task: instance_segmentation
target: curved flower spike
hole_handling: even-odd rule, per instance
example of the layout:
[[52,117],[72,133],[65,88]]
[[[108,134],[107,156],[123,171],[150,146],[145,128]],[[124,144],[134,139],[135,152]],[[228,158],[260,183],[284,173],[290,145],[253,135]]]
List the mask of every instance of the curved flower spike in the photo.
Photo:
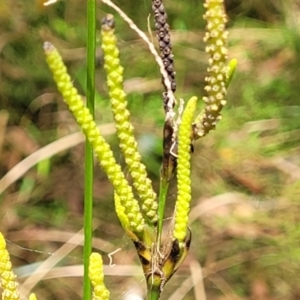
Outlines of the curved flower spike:
[[206,83],[205,90],[207,92],[207,96],[202,98],[206,104],[204,112],[199,115],[194,122],[194,138],[197,139],[207,134],[211,130],[215,128],[216,124],[222,117],[220,113],[221,109],[227,103],[225,98],[227,92],[226,88],[227,82],[227,56],[228,50],[226,45],[228,33],[225,29],[225,26],[227,19],[224,9],[224,0],[206,0],[204,6],[206,9],[206,13],[204,14],[204,18],[207,22],[206,30],[207,30],[203,41],[207,43],[205,50],[210,55],[208,71],[209,76],[205,78]]
[[44,47],[47,62],[52,72],[58,88],[73,115],[91,144],[99,161],[102,168],[103,168],[114,187],[116,192],[120,198],[120,204],[124,207],[124,211],[128,218],[128,229],[136,233],[142,233],[144,226],[144,220],[139,207],[137,200],[134,198],[132,189],[125,177],[121,169],[120,165],[117,164],[109,145],[104,139],[101,134],[87,107],[84,106],[81,97],[76,89],[72,84],[71,79],[61,58],[58,52],[53,45],[48,42],[45,42]]
[[177,179],[177,186],[178,194],[176,202],[175,211],[174,221],[173,238],[178,240],[179,244],[184,242],[186,238],[188,221],[188,214],[190,209],[191,193],[190,165],[190,159],[191,155],[190,151],[191,147],[191,134],[192,136],[191,128],[194,111],[195,111],[197,102],[197,97],[192,97],[188,102],[182,116],[182,120],[179,127],[178,138]]
[[6,243],[4,238],[2,234],[0,232],[0,276],[1,282],[0,286],[1,286],[3,290],[2,295],[2,300],[16,300],[20,299],[20,294],[18,291],[18,284],[15,280],[16,276],[13,272],[9,254],[6,248]]
[[131,176],[133,181],[133,185],[137,192],[139,199],[140,197],[142,211],[147,219],[154,225],[157,221],[157,209],[156,194],[153,189],[150,179],[148,178],[145,166],[141,162],[141,156],[138,151],[137,142],[134,136],[134,129],[130,121],[130,114],[127,108],[126,94],[123,89],[123,69],[120,64],[119,53],[117,46],[116,36],[114,34],[114,21],[112,15],[107,15],[102,22],[102,28],[101,32],[102,36],[102,47],[104,54],[104,67],[107,73],[107,82],[109,89],[109,94],[118,136],[120,143],[120,147],[123,154]]
[[104,284],[104,280],[103,263],[101,255],[98,253],[93,253],[90,255],[89,272],[89,277],[91,281],[92,285],[94,289],[92,297],[93,300],[108,300],[109,298],[110,292],[109,292]]

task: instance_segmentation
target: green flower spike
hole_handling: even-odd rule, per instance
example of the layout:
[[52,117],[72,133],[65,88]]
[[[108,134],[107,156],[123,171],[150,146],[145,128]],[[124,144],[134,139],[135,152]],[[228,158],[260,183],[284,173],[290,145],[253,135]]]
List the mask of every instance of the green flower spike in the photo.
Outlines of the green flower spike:
[[194,139],[199,138],[207,134],[211,130],[215,128],[216,124],[222,117],[220,113],[221,110],[226,103],[226,89],[228,72],[227,61],[228,51],[226,43],[227,43],[228,32],[225,30],[225,26],[227,19],[224,8],[224,0],[206,0],[204,6],[206,9],[206,13],[204,14],[204,18],[207,22],[206,30],[207,30],[203,41],[207,43],[205,50],[210,55],[208,71],[209,76],[205,78],[206,83],[205,90],[207,92],[207,96],[202,98],[206,104],[205,111],[197,117],[194,123]]
[[120,64],[119,53],[116,37],[114,34],[114,20],[112,15],[108,15],[103,19],[101,32],[102,38],[102,47],[104,54],[104,67],[107,73],[107,82],[109,89],[109,97],[110,95],[112,109],[114,116],[118,137],[120,141],[120,146],[133,181],[133,185],[137,192],[142,204],[141,207],[146,218],[150,223],[155,224],[157,221],[157,209],[156,194],[153,189],[150,179],[148,178],[145,166],[141,162],[141,156],[138,151],[137,142],[134,136],[134,129],[130,121],[130,114],[127,108],[126,94],[123,89],[123,68]]
[[1,285],[0,285],[3,290],[2,295],[2,300],[16,300],[20,299],[20,295],[17,289],[18,288],[18,284],[15,280],[16,276],[13,272],[9,254],[6,248],[6,243],[4,238],[2,234],[0,232],[0,273]]
[[44,47],[47,62],[53,74],[53,76],[59,90],[73,115],[91,144],[99,161],[102,168],[103,168],[114,187],[116,192],[120,198],[120,203],[124,208],[124,212],[128,219],[128,230],[133,230],[137,235],[141,235],[144,229],[144,220],[139,207],[138,202],[134,198],[132,189],[125,177],[121,169],[120,165],[117,164],[109,145],[101,135],[100,131],[97,127],[95,122],[88,109],[83,104],[81,97],[76,89],[73,85],[70,77],[67,72],[66,68],[58,52],[53,45],[48,42],[45,42]]
[[104,284],[104,280],[103,263],[101,255],[98,253],[92,253],[90,257],[89,271],[89,275],[92,285],[94,289],[92,297],[93,300],[108,300],[109,298],[110,293],[107,289]]
[[177,184],[178,194],[176,202],[174,221],[173,238],[178,240],[179,244],[184,242],[187,234],[188,218],[190,207],[191,196],[190,161],[191,154],[190,151],[192,139],[191,137],[192,133],[191,128],[194,111],[195,111],[197,102],[197,97],[192,97],[188,102],[182,116],[182,120],[179,127],[178,138],[177,179]]

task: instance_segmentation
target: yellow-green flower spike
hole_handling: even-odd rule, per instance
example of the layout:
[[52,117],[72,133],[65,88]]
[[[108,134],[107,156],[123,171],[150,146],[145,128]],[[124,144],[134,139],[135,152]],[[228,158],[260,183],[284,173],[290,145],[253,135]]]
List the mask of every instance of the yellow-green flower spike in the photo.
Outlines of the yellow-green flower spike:
[[205,51],[209,54],[209,60],[208,75],[205,79],[206,83],[205,90],[207,92],[207,96],[203,98],[205,105],[205,111],[197,117],[194,123],[194,138],[199,138],[207,134],[211,130],[215,128],[216,124],[222,117],[220,113],[221,110],[226,103],[227,67],[227,59],[228,55],[227,42],[228,33],[225,29],[225,25],[227,21],[227,17],[225,13],[223,0],[206,0],[204,4],[206,11],[203,18],[207,21],[206,32],[204,38],[206,45]]
[[179,244],[184,242],[186,237],[188,221],[188,214],[190,209],[191,193],[190,165],[191,150],[192,134],[192,121],[197,102],[197,97],[192,97],[188,102],[182,116],[182,120],[180,125],[178,135],[178,147],[177,170],[177,186],[178,194],[176,202],[175,211],[174,221],[173,238],[178,240]]
[[20,295],[18,291],[18,284],[15,280],[16,276],[13,272],[9,254],[6,248],[6,242],[1,232],[0,235],[0,275],[1,283],[0,285],[3,290],[2,295],[2,300],[16,300],[20,299]]
[[29,300],[37,300],[37,298],[35,294],[33,293],[31,293],[29,297]]
[[107,75],[107,82],[109,89],[109,94],[114,117],[121,150],[123,154],[131,176],[133,181],[133,185],[141,201],[142,212],[144,213],[147,220],[154,224],[157,222],[157,207],[156,194],[153,189],[150,179],[148,178],[145,166],[141,162],[141,156],[138,151],[137,142],[134,136],[134,129],[130,121],[130,114],[127,108],[127,104],[126,95],[123,89],[123,68],[120,64],[119,53],[117,46],[117,40],[114,31],[114,20],[112,15],[108,15],[103,19],[101,32],[102,38],[102,47],[104,55],[104,65]]
[[53,76],[59,90],[73,115],[91,144],[99,161],[102,168],[103,168],[114,187],[116,192],[120,198],[120,204],[124,207],[124,211],[128,218],[129,224],[127,229],[137,233],[142,232],[144,228],[144,220],[139,207],[137,200],[134,198],[132,189],[125,177],[121,169],[120,165],[117,164],[109,145],[102,136],[94,120],[87,107],[84,106],[81,97],[76,89],[73,85],[71,79],[61,58],[58,52],[53,45],[48,42],[45,42],[44,47],[47,62],[53,74]]
[[91,281],[94,290],[93,291],[92,299],[95,300],[108,300],[109,298],[110,292],[109,292],[104,284],[104,280],[103,263],[101,255],[98,253],[93,253],[90,255],[89,270],[89,277]]

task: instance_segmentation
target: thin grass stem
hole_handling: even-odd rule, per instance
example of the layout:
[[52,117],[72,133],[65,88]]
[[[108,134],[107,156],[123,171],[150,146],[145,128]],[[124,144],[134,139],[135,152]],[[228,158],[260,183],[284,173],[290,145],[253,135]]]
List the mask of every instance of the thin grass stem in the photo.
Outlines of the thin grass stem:
[[161,245],[161,237],[162,233],[163,223],[165,208],[166,200],[168,192],[169,184],[169,182],[166,177],[162,176],[161,175],[159,192],[158,207],[158,215],[157,234],[157,248],[159,249]]
[[[90,143],[86,139],[85,148],[85,181],[84,204],[84,237],[85,235],[84,244],[84,284],[83,291],[84,299],[87,300],[91,299],[91,285],[89,277],[89,258],[91,253],[92,237],[92,219],[93,197],[93,180],[94,172],[93,168],[94,162],[93,153],[93,149]],[[88,0],[87,3],[87,71],[87,80],[86,84],[87,90],[86,92],[87,96],[87,106],[93,117],[94,115],[95,82],[95,59],[96,37],[96,0]]]

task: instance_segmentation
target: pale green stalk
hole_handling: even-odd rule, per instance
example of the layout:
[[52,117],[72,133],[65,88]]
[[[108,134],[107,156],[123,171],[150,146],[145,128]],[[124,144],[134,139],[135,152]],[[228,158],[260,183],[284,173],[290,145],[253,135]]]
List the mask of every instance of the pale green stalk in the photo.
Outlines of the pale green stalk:
[[[85,173],[84,196],[84,256],[83,254],[84,262],[84,273],[83,294],[84,300],[89,300],[91,296],[91,286],[88,274],[89,268],[89,258],[91,254],[92,244],[92,228],[93,206],[93,189],[94,167],[94,160],[93,149],[88,139],[86,139],[85,146]],[[87,81],[86,85],[87,89],[87,107],[94,118],[94,108],[95,86],[95,59],[96,37],[96,0],[88,0],[87,3],[87,75]]]

